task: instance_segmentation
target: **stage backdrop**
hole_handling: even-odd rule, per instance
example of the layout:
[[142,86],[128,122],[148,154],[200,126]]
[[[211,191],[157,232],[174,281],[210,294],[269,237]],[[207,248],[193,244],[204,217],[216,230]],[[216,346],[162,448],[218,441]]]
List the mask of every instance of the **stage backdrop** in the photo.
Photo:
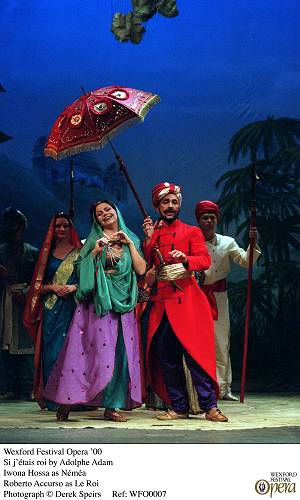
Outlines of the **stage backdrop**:
[[[127,15],[132,9],[131,1],[122,0],[62,0],[42,1],[2,0],[0,10],[1,53],[0,96],[1,104],[0,127],[1,209],[13,204],[30,218],[26,239],[39,246],[53,212],[69,209],[69,160],[58,162],[42,156],[45,140],[56,118],[63,109],[82,94],[81,86],[87,91],[113,84],[148,90],[159,95],[162,101],[152,109],[143,123],[125,131],[113,142],[125,161],[148,212],[153,216],[149,191],[156,182],[171,181],[183,186],[182,219],[194,224],[194,206],[199,199],[226,200],[225,183],[216,183],[227,171],[246,167],[250,161],[249,155],[238,157],[236,163],[228,163],[230,139],[241,128],[254,122],[285,117],[297,120],[300,116],[299,78],[300,74],[299,47],[299,0],[240,0],[177,0],[179,15],[169,18],[159,13],[141,24],[146,30],[138,43],[118,41],[111,31],[112,18],[117,11]],[[259,143],[256,153],[261,161],[258,210],[263,254],[255,274],[255,289],[249,360],[249,388],[263,390],[292,390],[299,389],[299,255],[299,136],[290,130],[292,148],[282,152],[279,139]],[[75,181],[75,223],[84,238],[89,226],[88,208],[90,203],[102,197],[111,198],[120,205],[130,226],[141,235],[142,217],[107,145],[103,150],[74,157]],[[235,269],[231,275],[232,317],[232,344],[234,387],[238,388],[242,344],[245,271]],[[237,239],[242,244],[247,245],[247,212],[242,209],[249,196],[249,179],[242,169],[238,179],[229,173],[235,205],[225,204],[227,226],[222,228],[234,237],[242,224]],[[278,200],[266,216],[266,199]],[[269,161],[277,155],[277,165]],[[282,209],[287,203],[288,211]]]

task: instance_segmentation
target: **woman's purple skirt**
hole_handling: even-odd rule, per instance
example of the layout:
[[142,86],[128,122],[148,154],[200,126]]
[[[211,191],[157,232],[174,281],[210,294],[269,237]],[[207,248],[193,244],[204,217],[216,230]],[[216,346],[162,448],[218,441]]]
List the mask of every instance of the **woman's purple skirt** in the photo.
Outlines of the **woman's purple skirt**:
[[114,374],[116,348],[120,321],[122,325],[123,338],[127,357],[129,377],[129,385],[127,389],[127,402],[126,409],[131,409],[140,406],[142,402],[141,383],[141,368],[139,342],[137,321],[134,310],[123,314],[110,312],[104,316],[100,317],[95,314],[94,305],[85,306],[81,303],[76,309],[67,337],[56,364],[51,373],[44,391],[44,397],[59,404],[68,405],[80,404],[101,406],[102,398],[102,392],[111,380]]

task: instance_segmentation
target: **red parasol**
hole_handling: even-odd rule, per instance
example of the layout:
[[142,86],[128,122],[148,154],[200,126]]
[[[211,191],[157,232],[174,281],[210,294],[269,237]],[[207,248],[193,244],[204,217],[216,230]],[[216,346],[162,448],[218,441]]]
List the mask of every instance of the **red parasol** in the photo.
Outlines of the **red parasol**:
[[[137,122],[142,122],[151,107],[160,101],[159,96],[152,93],[126,87],[108,86],[85,94],[64,109],[57,119],[52,129],[44,150],[46,156],[50,156],[57,160],[82,152],[102,148],[108,141],[112,147],[110,139],[125,127],[133,125]],[[136,198],[143,215],[147,214],[135,189],[128,175],[126,167],[122,159],[113,148],[117,160]]]

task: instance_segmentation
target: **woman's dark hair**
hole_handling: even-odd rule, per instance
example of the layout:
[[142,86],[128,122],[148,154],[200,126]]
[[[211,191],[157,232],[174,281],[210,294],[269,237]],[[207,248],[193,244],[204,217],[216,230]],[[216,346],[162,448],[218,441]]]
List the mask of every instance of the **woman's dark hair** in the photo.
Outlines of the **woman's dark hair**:
[[96,202],[92,204],[91,203],[90,210],[90,215],[93,223],[95,219],[96,221],[96,209],[99,204],[104,203],[105,203],[112,207],[115,211],[117,210],[115,204],[112,202],[108,200],[101,200]]
[[[73,224],[72,220],[69,215],[63,212],[58,212],[60,213],[57,213],[53,216],[54,222],[55,225],[56,221],[58,218],[62,218],[66,219],[69,223],[70,225],[70,229],[73,225]],[[51,254],[54,249],[56,244],[55,239],[54,237],[51,244]]]
[[69,215],[63,212],[59,212],[54,215],[54,221],[55,221],[59,218],[65,218],[69,223],[71,227],[73,224],[72,220]]

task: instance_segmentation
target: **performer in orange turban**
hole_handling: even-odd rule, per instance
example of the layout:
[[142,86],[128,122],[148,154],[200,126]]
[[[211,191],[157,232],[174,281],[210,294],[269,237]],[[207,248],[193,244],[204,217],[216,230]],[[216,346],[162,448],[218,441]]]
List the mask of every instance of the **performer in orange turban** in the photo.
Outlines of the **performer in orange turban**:
[[218,389],[216,375],[216,364],[212,317],[208,301],[198,285],[194,275],[194,271],[201,271],[210,267],[210,260],[202,233],[197,227],[185,224],[178,219],[182,199],[180,186],[165,182],[154,187],[152,191],[152,202],[159,214],[160,219],[155,230],[151,218],[146,218],[143,225],[147,238],[144,248],[150,269],[147,273],[146,279],[153,288],[151,297],[152,305],[148,324],[147,347],[148,382],[162,399],[171,403],[172,409],[157,417],[162,420],[180,419],[189,417],[189,404],[183,367],[183,356],[191,373],[193,383],[196,389],[200,405],[204,412],[207,420],[222,422],[229,420],[217,407]]

